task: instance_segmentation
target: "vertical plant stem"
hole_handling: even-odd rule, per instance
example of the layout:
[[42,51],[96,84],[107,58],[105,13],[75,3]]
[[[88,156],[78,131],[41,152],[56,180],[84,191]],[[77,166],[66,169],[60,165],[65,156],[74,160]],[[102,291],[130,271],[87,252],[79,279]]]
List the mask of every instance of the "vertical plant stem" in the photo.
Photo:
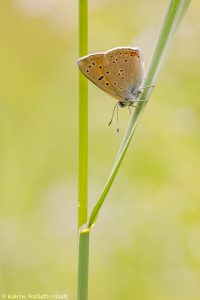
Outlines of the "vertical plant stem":
[[[89,232],[85,232],[80,230],[81,226],[87,221],[88,207],[88,84],[87,80],[84,75],[80,71],[79,76],[79,165],[78,188],[78,223],[79,237],[78,270],[77,298],[79,300],[88,300],[88,274],[89,252]],[[79,0],[79,57],[86,55],[88,52],[88,4],[87,0]]]
[[[78,186],[79,190],[78,195],[79,199],[78,212],[78,228],[87,221],[88,201],[88,84],[87,80],[83,74],[79,71],[79,178],[78,182],[79,182]],[[88,51],[88,7],[87,0],[79,0],[79,57],[86,55]]]
[[78,285],[77,300],[87,300],[88,298],[88,275],[89,255],[89,231],[85,232],[81,232],[79,236],[79,248],[78,267],[79,265],[78,272]]

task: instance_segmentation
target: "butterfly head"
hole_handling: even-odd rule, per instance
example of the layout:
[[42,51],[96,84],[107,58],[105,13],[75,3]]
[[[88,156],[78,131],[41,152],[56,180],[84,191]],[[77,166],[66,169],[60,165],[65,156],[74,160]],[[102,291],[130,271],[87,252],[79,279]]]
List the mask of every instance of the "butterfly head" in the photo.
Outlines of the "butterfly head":
[[133,106],[134,102],[135,103],[142,91],[142,89],[140,87],[136,86],[134,87],[133,87],[129,90],[128,90],[127,94],[122,100],[118,101],[119,106],[123,108],[129,106]]

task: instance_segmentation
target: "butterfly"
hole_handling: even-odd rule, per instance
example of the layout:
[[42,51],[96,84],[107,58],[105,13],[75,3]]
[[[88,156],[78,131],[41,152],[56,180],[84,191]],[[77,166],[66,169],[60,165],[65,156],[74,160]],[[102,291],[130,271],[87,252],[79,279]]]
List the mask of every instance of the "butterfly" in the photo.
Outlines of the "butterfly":
[[86,77],[101,89],[111,96],[118,100],[115,106],[114,111],[116,107],[129,107],[134,105],[142,91],[142,83],[144,79],[145,71],[141,50],[139,48],[125,47],[119,47],[103,52],[95,53],[79,58],[77,62],[80,70]]

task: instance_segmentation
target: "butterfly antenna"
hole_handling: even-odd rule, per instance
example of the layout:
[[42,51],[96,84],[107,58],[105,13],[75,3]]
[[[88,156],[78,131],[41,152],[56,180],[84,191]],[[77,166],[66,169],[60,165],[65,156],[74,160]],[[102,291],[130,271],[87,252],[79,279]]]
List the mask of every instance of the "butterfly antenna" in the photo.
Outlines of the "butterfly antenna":
[[128,109],[131,116],[131,112],[130,105],[128,105]]
[[117,134],[119,131],[119,115],[118,110],[119,106],[117,104]]
[[115,110],[118,105],[118,102],[117,102],[114,107],[113,110],[111,119],[108,125],[109,126],[110,126],[113,120]]

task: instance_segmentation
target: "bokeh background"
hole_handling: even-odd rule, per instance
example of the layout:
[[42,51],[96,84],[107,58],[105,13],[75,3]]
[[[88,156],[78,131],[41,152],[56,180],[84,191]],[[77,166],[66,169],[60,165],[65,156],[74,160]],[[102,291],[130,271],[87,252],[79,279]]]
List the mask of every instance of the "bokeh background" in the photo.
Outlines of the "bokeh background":
[[[78,57],[78,1],[68,0],[8,0],[0,2],[0,171],[0,293],[28,293],[67,294],[69,299],[75,299],[76,291],[77,243],[77,204],[78,72],[76,61]],[[140,122],[126,156],[99,217],[98,222],[91,235],[89,299],[194,300],[200,299],[200,95],[200,0],[193,0],[177,34],[174,43],[153,94]],[[149,0],[94,0],[89,2],[89,52],[104,51],[113,47],[129,45],[141,47],[147,66],[168,0]],[[90,209],[95,202],[106,180],[130,117],[128,110],[120,110],[120,134],[116,133],[115,122],[111,128],[107,126],[114,104],[113,99],[89,83],[89,193]]]

